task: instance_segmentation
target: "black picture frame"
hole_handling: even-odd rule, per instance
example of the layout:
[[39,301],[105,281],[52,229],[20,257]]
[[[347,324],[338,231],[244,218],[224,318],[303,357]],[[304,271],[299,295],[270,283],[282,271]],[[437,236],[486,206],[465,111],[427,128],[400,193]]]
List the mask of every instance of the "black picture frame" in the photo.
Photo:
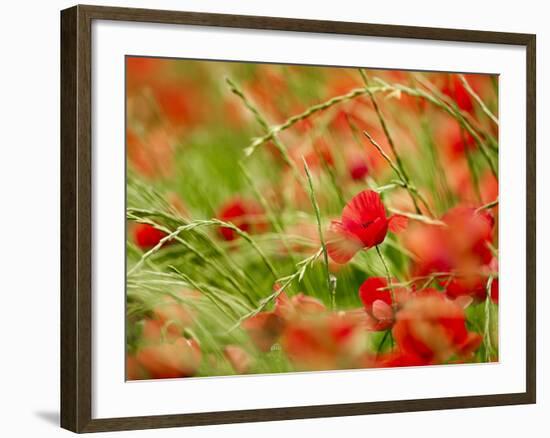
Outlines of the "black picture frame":
[[[78,5],[61,12],[61,426],[75,432],[91,432],[295,419],[342,416],[536,403],[536,230],[536,154],[535,150],[536,128],[536,35],[526,34],[311,20],[282,18],[89,6]],[[526,88],[527,201],[526,218],[527,224],[526,247],[527,264],[526,303],[526,392],[518,393],[327,405],[169,415],[92,419],[92,256],[92,165],[91,144],[91,25],[94,20],[107,20],[305,32],[500,44],[524,46],[526,50]]]

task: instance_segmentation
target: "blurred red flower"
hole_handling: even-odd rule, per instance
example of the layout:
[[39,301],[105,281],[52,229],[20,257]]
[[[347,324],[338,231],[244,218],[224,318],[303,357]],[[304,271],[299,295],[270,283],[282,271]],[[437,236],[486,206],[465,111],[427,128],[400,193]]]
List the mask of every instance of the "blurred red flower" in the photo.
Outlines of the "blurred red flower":
[[263,311],[247,319],[242,323],[242,327],[246,330],[257,348],[265,352],[270,350],[274,343],[278,341],[286,326],[290,321],[317,315],[326,311],[324,304],[315,298],[300,293],[290,298],[283,292],[276,298],[274,311]]
[[152,248],[160,242],[160,240],[166,236],[166,233],[160,230],[149,224],[139,223],[134,226],[133,232],[134,236],[134,240],[136,244],[140,249],[145,250]]
[[285,329],[281,339],[282,349],[297,368],[308,370],[317,370],[354,368],[360,366],[361,360],[365,351],[366,339],[366,333],[358,323],[352,318],[348,318],[344,315],[336,314],[327,314],[314,318],[293,320]]
[[368,249],[382,243],[388,231],[399,232],[407,226],[407,219],[397,214],[386,218],[386,213],[379,194],[375,191],[365,190],[357,195],[343,208],[341,221],[333,221],[327,235],[327,248],[329,256],[336,262],[342,264],[347,262],[362,248]]
[[402,304],[408,297],[409,293],[406,288],[397,287],[393,289],[393,293],[396,303],[392,298],[392,293],[388,287],[388,283],[386,279],[381,277],[370,277],[359,287],[359,296],[363,304],[368,317],[367,322],[367,326],[370,330],[379,331],[388,329],[394,324],[394,314],[397,309],[397,306]]
[[393,352],[386,353],[378,356],[375,361],[375,366],[380,368],[397,367],[422,366],[431,364],[424,358],[410,353],[406,353],[399,351],[395,351]]
[[442,90],[443,93],[451,98],[457,105],[461,110],[469,112],[473,110],[473,99],[466,89],[457,75],[448,75],[446,83]]
[[254,345],[261,351],[266,352],[270,350],[273,345],[279,338],[283,330],[284,324],[284,320],[274,312],[269,312],[261,312],[243,321],[241,325],[249,335]]
[[400,352],[410,357],[414,356],[427,363],[443,363],[455,357],[462,359],[466,358],[478,348],[482,340],[481,334],[467,331],[464,310],[460,305],[446,299],[443,295],[429,294],[425,296],[419,296],[409,300],[396,316],[396,322],[392,330],[393,335]]
[[455,299],[461,296],[468,296],[477,302],[484,301],[487,296],[487,279],[479,275],[469,275],[467,276],[455,277],[447,284],[446,291],[447,298]]
[[274,312],[286,321],[301,316],[318,314],[326,311],[326,308],[324,304],[316,298],[300,293],[290,298],[283,292],[277,297]]
[[363,181],[369,174],[369,167],[366,160],[362,157],[356,155],[349,160],[348,165],[348,170],[351,178],[355,181]]
[[493,302],[497,304],[498,304],[499,300],[499,283],[498,279],[493,279],[493,281],[491,285],[491,291],[490,296]]
[[201,360],[201,350],[196,341],[180,337],[174,342],[167,342],[145,346],[139,350],[136,356],[137,362],[147,371],[151,378],[172,378],[193,376],[198,370]]
[[[218,217],[222,221],[231,223],[243,231],[249,233],[259,233],[267,231],[268,227],[266,220],[264,211],[260,204],[253,200],[244,199],[239,197],[234,197],[221,206]],[[227,241],[231,241],[237,238],[238,234],[230,228],[226,227],[220,227],[219,231],[222,237]]]
[[493,257],[489,245],[492,241],[494,220],[487,211],[477,212],[474,208],[462,207],[455,207],[447,212],[442,218],[443,225],[434,225],[416,224],[406,234],[404,239],[405,245],[416,257],[413,268],[413,275],[424,276],[434,272],[446,272],[459,271],[463,274],[475,274],[485,265],[489,264]]

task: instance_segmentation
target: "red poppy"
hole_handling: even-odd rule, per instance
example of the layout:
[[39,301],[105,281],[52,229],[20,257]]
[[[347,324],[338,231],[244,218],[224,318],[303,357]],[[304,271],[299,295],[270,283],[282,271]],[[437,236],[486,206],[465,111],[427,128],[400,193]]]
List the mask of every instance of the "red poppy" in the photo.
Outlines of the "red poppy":
[[336,262],[342,264],[347,262],[362,248],[368,249],[382,243],[388,231],[398,232],[405,228],[407,223],[407,218],[399,215],[387,216],[379,194],[375,191],[365,190],[354,197],[343,209],[341,221],[333,221],[327,235],[327,248],[329,256]]
[[409,300],[403,308],[396,314],[396,322],[392,330],[393,336],[401,353],[410,356],[416,356],[421,361],[432,364],[446,362],[454,357],[465,358],[476,350],[482,341],[482,337],[477,333],[467,331],[464,309],[458,304],[447,299],[441,294],[429,294]]
[[[250,233],[256,233],[265,232],[268,227],[263,208],[256,201],[244,199],[237,197],[228,201],[222,206],[218,215],[220,220],[231,223],[243,231]],[[230,228],[226,227],[220,227],[219,231],[222,237],[227,241],[231,241],[237,238],[238,234]]]
[[323,303],[315,298],[300,293],[290,298],[283,292],[276,298],[274,310],[261,312],[247,319],[242,323],[242,327],[247,331],[252,341],[258,349],[265,352],[269,351],[275,342],[277,342],[284,329],[290,321],[322,314],[326,309]]
[[368,317],[367,325],[370,330],[378,331],[387,329],[393,325],[394,319],[394,314],[397,305],[406,299],[407,290],[403,288],[394,288],[393,292],[396,302],[394,303],[392,297],[392,293],[388,287],[388,283],[386,279],[381,277],[370,277],[359,287],[359,296],[363,304]]
[[163,115],[170,123],[174,128],[191,127],[201,120],[206,110],[204,97],[201,95],[201,91],[192,83],[184,81],[172,80],[163,80],[152,84],[152,92]]
[[151,248],[158,244],[162,238],[166,237],[166,233],[160,230],[149,224],[141,223],[135,225],[133,232],[135,242],[140,249],[146,250]]
[[264,352],[269,351],[275,342],[279,339],[284,327],[284,321],[280,316],[273,312],[260,312],[242,322],[241,326],[243,327],[250,337],[254,345],[260,350]]
[[473,275],[469,276],[465,276],[453,278],[448,284],[446,288],[446,294],[450,299],[455,299],[462,296],[469,296],[475,301],[479,302],[485,300],[487,296],[487,279],[479,275]]
[[180,337],[174,342],[167,342],[155,345],[149,345],[141,349],[136,356],[137,362],[147,371],[151,378],[172,378],[193,376],[198,370],[201,359],[201,351],[199,346],[196,341],[187,339]]
[[499,300],[499,283],[498,279],[493,279],[493,281],[491,285],[491,291],[490,296],[492,300],[495,304],[498,304]]
[[353,181],[363,181],[369,174],[369,168],[366,160],[359,156],[356,156],[349,160],[348,167],[349,173]]
[[322,302],[313,297],[300,293],[290,298],[283,292],[277,298],[274,312],[286,321],[297,317],[318,314],[326,311],[326,308]]
[[285,329],[281,339],[281,343],[283,350],[296,367],[303,370],[318,370],[352,368],[359,367],[362,362],[362,358],[365,352],[366,338],[366,333],[354,319],[338,314],[325,314],[316,318],[293,320]]
[[404,240],[406,246],[415,256],[413,271],[413,276],[424,276],[434,272],[445,272],[458,271],[462,274],[476,274],[494,258],[489,246],[493,237],[494,218],[487,212],[476,212],[475,208],[461,207],[455,207],[447,212],[441,219],[445,226],[435,225],[416,224],[406,234]]
[[401,367],[418,366],[429,365],[429,363],[426,359],[410,353],[404,353],[400,351],[395,351],[388,353],[382,354],[377,357],[375,361],[375,366],[382,368],[395,367]]
[[442,89],[443,93],[450,97],[451,99],[455,101],[458,106],[461,110],[469,112],[473,110],[473,99],[457,75],[449,75],[446,85]]

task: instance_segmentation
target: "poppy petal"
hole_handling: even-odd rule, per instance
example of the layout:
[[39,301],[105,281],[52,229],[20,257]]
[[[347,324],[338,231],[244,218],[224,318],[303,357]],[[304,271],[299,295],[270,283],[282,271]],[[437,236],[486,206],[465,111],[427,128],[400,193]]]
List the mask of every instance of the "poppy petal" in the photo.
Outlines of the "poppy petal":
[[342,222],[345,227],[348,228],[358,224],[364,225],[372,222],[378,218],[386,219],[385,210],[381,200],[380,196],[377,192],[370,190],[365,190],[354,196],[348,204],[344,208],[342,214]]
[[466,295],[463,295],[459,296],[454,300],[458,305],[464,309],[465,309],[473,302],[473,298],[470,296]]
[[388,225],[388,229],[394,233],[400,233],[400,232],[405,230],[408,224],[408,218],[402,215],[393,215],[389,218]]
[[326,235],[326,246],[329,257],[335,262],[343,265],[353,258],[353,257],[363,246],[362,242],[353,234],[346,231],[340,222],[333,222]]
[[378,299],[373,302],[372,307],[372,313],[374,317],[381,321],[387,321],[393,319],[393,311],[392,307],[382,300]]

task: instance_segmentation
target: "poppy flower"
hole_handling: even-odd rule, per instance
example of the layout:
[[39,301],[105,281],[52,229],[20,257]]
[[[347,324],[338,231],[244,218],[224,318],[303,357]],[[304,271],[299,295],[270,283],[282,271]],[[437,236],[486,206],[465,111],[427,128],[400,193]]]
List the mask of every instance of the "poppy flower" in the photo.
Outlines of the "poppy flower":
[[475,274],[492,261],[493,255],[488,244],[492,243],[493,235],[494,220],[489,212],[477,212],[474,208],[464,207],[455,207],[447,212],[441,219],[445,226],[417,224],[409,229],[404,238],[405,246],[416,256],[412,272],[414,276],[424,276],[434,272],[446,272],[459,271],[463,274]]
[[490,295],[492,301],[496,304],[498,304],[499,300],[499,283],[498,279],[493,279],[491,286],[491,290]]
[[393,325],[396,306],[405,300],[408,293],[405,288],[393,288],[393,294],[397,302],[393,303],[392,293],[388,287],[388,283],[386,279],[381,277],[370,277],[359,287],[359,296],[363,304],[368,317],[368,326],[370,330],[378,331],[387,329]]
[[447,82],[443,88],[442,92],[453,100],[461,110],[468,112],[472,111],[474,107],[473,103],[473,99],[466,89],[462,82],[457,75],[449,75]]
[[359,250],[371,248],[382,243],[388,231],[399,232],[407,226],[407,218],[396,214],[387,218],[384,206],[378,193],[371,190],[365,190],[357,195],[344,207],[340,221],[333,221],[327,235],[327,250],[331,259],[338,263],[343,264],[349,261]]
[[163,80],[153,83],[151,89],[152,93],[161,112],[165,119],[174,127],[180,129],[184,127],[189,128],[193,126],[203,118],[206,110],[205,100],[201,93],[200,89],[190,82],[178,80]]
[[[260,204],[252,200],[244,199],[236,197],[223,204],[219,211],[218,218],[225,222],[230,222],[243,231],[249,233],[259,233],[267,231],[268,226],[263,209]],[[237,239],[238,235],[233,229],[226,227],[220,227],[219,231],[222,237],[227,241],[231,241]]]
[[260,312],[242,322],[241,326],[247,332],[251,339],[253,344],[260,350],[267,353],[279,338],[284,328],[284,321],[280,316],[273,312]]
[[162,238],[166,237],[166,233],[160,230],[149,224],[143,223],[139,223],[135,225],[133,230],[134,240],[138,247],[143,250],[147,250],[150,249],[158,244]]
[[307,370],[320,370],[354,368],[359,367],[365,351],[366,339],[366,333],[355,320],[338,314],[326,314],[316,318],[295,320],[288,324],[281,338],[281,347],[291,361],[298,369]]
[[201,351],[199,346],[196,341],[180,337],[176,341],[150,345],[141,348],[136,355],[137,362],[147,371],[151,378],[168,378],[189,377],[195,375],[198,370],[201,359]]
[[405,355],[418,357],[420,361],[432,364],[445,362],[454,357],[466,358],[478,348],[482,340],[481,334],[467,331],[464,309],[458,304],[447,299],[442,295],[429,294],[409,300],[396,316],[396,322],[393,327],[392,332],[400,352]]
[[349,160],[348,166],[348,170],[351,178],[355,181],[363,181],[369,174],[369,168],[366,160],[361,157],[356,156]]
[[465,276],[453,278],[448,284],[446,288],[446,294],[448,298],[455,299],[462,296],[468,296],[477,302],[484,301],[487,296],[487,279],[479,275],[472,275],[470,276]]
[[326,311],[324,304],[315,298],[300,293],[290,298],[283,292],[276,298],[274,310],[261,312],[243,321],[242,326],[248,333],[256,347],[262,351],[266,352],[270,350],[274,343],[278,341],[283,331],[290,321],[313,316],[318,315]]
[[378,356],[375,361],[375,366],[381,368],[398,367],[421,366],[430,364],[425,358],[409,353],[404,353],[400,351],[395,351],[393,352],[385,353]]
[[324,304],[316,298],[300,293],[290,298],[283,292],[277,298],[274,312],[279,316],[285,320],[289,320],[298,317],[310,315],[315,315],[326,311],[326,308]]

